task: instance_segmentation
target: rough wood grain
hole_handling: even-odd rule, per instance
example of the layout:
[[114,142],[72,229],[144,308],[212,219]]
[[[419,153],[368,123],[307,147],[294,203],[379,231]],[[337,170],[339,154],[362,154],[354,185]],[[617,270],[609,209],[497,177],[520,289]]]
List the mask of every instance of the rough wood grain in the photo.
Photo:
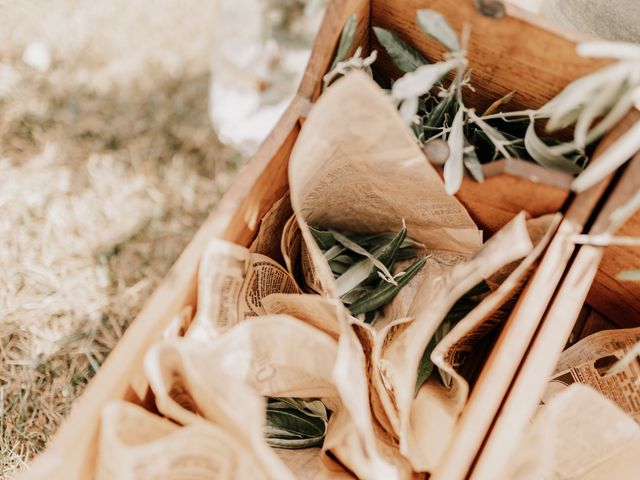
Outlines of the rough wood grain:
[[[521,434],[534,412],[545,387],[578,317],[596,274],[603,252],[603,247],[581,246],[568,272],[562,282],[520,369],[502,405],[471,475],[473,479],[495,479],[515,446],[516,446]],[[602,208],[590,232],[597,233],[604,231],[609,224],[609,216],[614,209],[623,204],[640,188],[640,154],[631,163]],[[570,243],[569,239],[558,237],[554,241],[558,240]]]
[[[587,298],[587,303],[607,317],[614,323],[620,327],[638,326],[640,322],[640,282],[622,281],[616,278],[620,272],[631,269],[640,269],[640,248],[609,246],[605,250],[596,278]],[[640,213],[636,213],[616,234],[640,237]]]
[[314,42],[311,56],[299,88],[298,94],[305,98],[315,101],[322,92],[322,78],[328,70],[333,60],[342,29],[350,15],[355,14],[357,23],[356,34],[349,57],[359,45],[363,48],[363,57],[369,53],[369,23],[370,4],[369,0],[335,0],[329,3],[324,19]]
[[[486,17],[477,12],[471,0],[406,0],[400,1],[372,0],[371,24],[393,30],[405,40],[419,50],[431,61],[442,60],[443,47],[428,37],[416,26],[415,11],[421,8],[431,8],[445,15],[456,31],[461,32],[463,25],[468,23],[471,33],[468,56],[472,72],[472,83],[479,88],[477,93],[465,92],[469,105],[483,110],[494,101],[513,90],[518,91],[511,103],[514,109],[527,108],[537,108],[545,103],[571,81],[608,63],[608,61],[588,59],[577,56],[575,52],[575,37],[568,37],[550,28],[549,24],[535,15],[512,8],[508,9],[509,15],[499,20]],[[397,72],[386,55],[381,53],[379,66],[390,75],[396,76]],[[371,48],[384,52],[372,34]]]
[[[474,389],[456,427],[455,433],[443,460],[432,477],[439,480],[463,478],[470,470],[505,396],[551,300],[575,249],[575,245],[568,239],[573,235],[581,233],[606,190],[611,178],[609,177],[590,189],[576,196],[569,206],[565,216],[533,276],[525,288],[485,364]],[[616,128],[601,141],[594,154],[593,162],[612,143],[635,122],[635,115],[631,115],[619,123]],[[489,450],[483,448],[479,461],[483,461],[485,455],[491,459],[482,463],[491,469],[500,461],[496,459],[509,445],[497,440]],[[488,476],[482,469],[477,475],[474,470],[474,478],[489,479],[495,478],[495,470],[491,470],[494,476]],[[560,348],[565,344],[571,329],[568,330]],[[571,321],[572,326],[580,310]]]
[[549,185],[535,183],[527,179],[503,173],[492,173],[491,176],[487,176],[484,182],[480,183],[465,177],[460,190],[456,196],[467,209],[478,226],[489,235],[500,229],[518,213],[524,209],[532,217],[536,217],[546,214],[561,211],[565,202],[569,196],[568,190]]

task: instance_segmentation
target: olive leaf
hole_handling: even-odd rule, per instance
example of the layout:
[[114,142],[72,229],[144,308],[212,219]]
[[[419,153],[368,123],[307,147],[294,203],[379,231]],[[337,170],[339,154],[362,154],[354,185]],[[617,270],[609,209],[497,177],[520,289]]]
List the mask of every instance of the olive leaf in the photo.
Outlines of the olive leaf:
[[358,315],[375,311],[388,303],[398,294],[401,289],[409,283],[426,263],[426,257],[422,257],[404,271],[399,273],[395,276],[396,284],[384,282],[376,288],[350,305],[349,309],[353,315]]
[[[638,356],[640,356],[640,342],[638,342],[632,346],[630,350],[621,358],[607,371],[606,376],[618,374],[622,372],[633,362],[637,362]],[[639,379],[636,380],[636,386],[640,383]]]
[[[368,260],[377,268],[381,271],[384,279],[390,283],[395,284],[393,276],[384,264],[377,258],[365,249],[342,234],[338,232],[332,231],[332,233],[336,241],[337,241],[345,247],[353,252],[366,257],[365,261]],[[337,280],[337,289],[340,290],[338,284],[340,279]],[[347,292],[348,290],[338,294],[340,295]]]
[[640,121],[637,122],[614,143],[603,152],[598,159],[598,161],[591,164],[575,179],[571,186],[572,190],[576,192],[581,192],[592,186],[604,178],[637,153],[640,149]]
[[329,414],[322,402],[318,400],[307,401],[302,399],[284,398],[268,398],[266,414],[266,423],[263,430],[267,443],[276,448],[283,448],[294,449],[311,447],[321,445],[325,436],[328,422]]
[[514,90],[508,93],[502,97],[492,103],[484,112],[481,116],[487,116],[497,112],[499,108],[509,103],[513,98],[517,92]]
[[373,27],[374,32],[379,42],[385,49],[391,59],[398,69],[404,72],[411,72],[415,70],[419,67],[429,63],[423,55],[403,40],[395,33],[380,27]]
[[585,57],[598,58],[614,58],[624,60],[640,61],[640,46],[634,43],[624,42],[606,41],[601,41],[585,42],[578,45],[576,49],[578,54]]
[[[384,233],[357,235],[359,234],[350,234],[347,236],[364,248],[371,250],[389,243],[398,233],[386,232],[382,232]],[[406,235],[404,240],[400,246],[400,249],[404,249],[412,247],[415,248],[424,248],[423,244],[414,240],[407,236]]]
[[339,245],[333,245],[333,246],[324,252],[324,256],[327,261],[329,262],[335,259],[345,252],[346,248]]
[[578,148],[582,149],[586,148],[588,131],[595,119],[601,116],[612,108],[618,101],[620,97],[624,94],[626,78],[622,78],[615,82],[603,86],[595,91],[593,97],[583,108],[577,118],[574,131],[574,140]]
[[324,251],[328,250],[336,244],[336,241],[332,233],[328,231],[325,231],[309,226],[309,229],[320,249]]
[[617,279],[623,281],[640,281],[640,269],[636,269],[632,270],[628,270],[618,273],[616,276]]
[[582,168],[568,158],[558,153],[551,147],[545,144],[538,136],[535,130],[535,120],[531,117],[530,122],[525,135],[524,142],[526,149],[529,154],[536,162],[545,167],[557,169],[573,174],[581,172]]
[[329,70],[330,71],[334,69],[338,63],[344,60],[351,49],[355,38],[356,28],[357,24],[356,19],[356,15],[352,14],[347,20],[342,31],[337,49],[336,54]]
[[630,66],[623,63],[619,63],[610,66],[574,81],[567,86],[555,97],[538,110],[541,115],[548,115],[547,131],[552,131],[564,128],[575,122],[579,116],[582,109],[596,97],[598,91],[612,84],[617,85],[630,75]]
[[399,111],[404,120],[408,122],[408,123],[412,123],[417,112],[419,107],[419,97],[411,97],[402,101],[399,108]]
[[466,168],[471,174],[474,179],[479,182],[484,182],[484,175],[483,171],[482,166],[479,160],[474,147],[465,139],[465,145],[463,153],[463,163]]
[[423,121],[423,126],[425,130],[436,129],[442,126],[445,116],[451,109],[455,103],[453,92],[451,92],[441,99],[426,117]]
[[461,60],[457,59],[452,59],[446,61],[422,66],[412,72],[407,73],[393,84],[391,91],[393,97],[399,100],[403,100],[408,98],[419,97],[429,92],[433,87],[442,77],[461,64]]
[[464,173],[463,161],[464,149],[464,112],[462,108],[459,108],[455,116],[451,127],[451,131],[447,140],[450,152],[449,156],[444,167],[444,175],[445,187],[448,194],[452,195],[458,191],[461,185]]
[[419,364],[415,388],[414,396],[417,395],[419,389],[427,380],[430,376],[433,370],[434,366],[433,362],[431,360],[431,353],[435,348],[437,346],[435,336],[431,338],[431,339],[424,351]]
[[386,268],[390,268],[394,263],[398,252],[407,235],[407,230],[405,225],[402,229],[384,245],[377,248],[373,252],[372,257],[367,257],[356,263],[336,279],[336,291],[338,296],[343,296],[364,282],[367,282],[377,278],[376,266],[380,271],[384,270],[376,264],[375,259],[379,262]]
[[450,51],[460,51],[460,43],[456,34],[443,15],[431,9],[422,9],[417,11],[417,24],[424,33],[438,41]]
[[469,110],[469,117],[484,133],[490,141],[494,144],[496,151],[506,158],[510,158],[512,156],[506,147],[511,143],[504,135],[481,118],[477,116],[473,110]]
[[[415,389],[415,395],[432,373],[434,366],[431,359],[431,354],[439,342],[445,337],[448,332],[478,305],[479,305],[486,295],[490,294],[491,290],[486,281],[482,281],[475,286],[458,299],[441,322],[426,348],[419,363],[417,379]],[[439,372],[444,385],[449,387],[450,381],[450,375],[439,369]]]

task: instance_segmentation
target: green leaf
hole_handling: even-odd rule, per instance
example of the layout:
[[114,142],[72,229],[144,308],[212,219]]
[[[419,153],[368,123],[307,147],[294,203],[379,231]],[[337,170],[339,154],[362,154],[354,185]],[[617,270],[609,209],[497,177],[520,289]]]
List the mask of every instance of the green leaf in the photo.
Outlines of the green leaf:
[[546,127],[547,131],[553,131],[567,127],[577,119],[581,111],[588,103],[596,98],[596,92],[613,85],[616,87],[630,75],[630,65],[623,63],[617,63],[578,79],[571,83],[561,92],[539,110],[540,113],[549,117]]
[[372,312],[385,305],[395,297],[402,288],[408,284],[411,280],[420,270],[426,262],[426,256],[418,260],[403,272],[396,274],[397,284],[383,283],[369,293],[350,305],[349,309],[353,315]]
[[532,118],[526,132],[524,142],[526,149],[529,154],[536,162],[545,167],[557,169],[573,174],[580,173],[583,169],[568,158],[555,152],[553,148],[545,144],[538,136],[535,130],[535,120]]
[[403,40],[395,33],[380,27],[373,27],[374,32],[379,42],[385,49],[391,59],[398,69],[404,72],[411,72],[415,70],[419,67],[429,63],[423,55]]
[[618,84],[609,84],[604,86],[596,92],[589,103],[587,103],[581,111],[576,121],[574,132],[574,140],[578,148],[584,149],[587,144],[587,138],[589,129],[595,120],[611,109],[619,100],[623,96],[625,89],[626,79],[623,78]]
[[[365,257],[376,267],[380,270],[389,283],[395,283],[393,280],[393,276],[385,265],[372,254],[362,247],[345,236],[338,232],[333,231],[332,233],[336,241],[348,249],[356,253]],[[340,295],[345,294],[347,290],[338,294]]]
[[266,413],[266,423],[264,430],[267,443],[274,447],[294,449],[315,446],[322,444],[326,431],[329,415],[324,404],[318,400],[306,400],[290,398],[269,398]]
[[621,272],[615,276],[617,279],[623,281],[640,281],[640,269],[636,269],[634,270],[629,270]]
[[393,84],[391,91],[394,98],[399,100],[403,100],[421,96],[429,92],[438,81],[445,75],[462,64],[460,59],[452,59],[447,61],[424,65],[412,72],[407,73]]
[[464,125],[463,121],[464,113],[463,109],[459,108],[455,116],[451,127],[451,131],[447,140],[450,152],[444,167],[444,175],[445,187],[448,194],[453,195],[458,191],[461,185],[464,173],[463,161],[464,147]]
[[443,15],[431,9],[422,9],[417,11],[417,24],[424,33],[438,41],[450,51],[458,51],[461,49],[458,37]]
[[[383,232],[385,233],[369,234],[352,234],[346,235],[352,240],[368,250],[372,251],[389,243],[397,234],[392,232]],[[418,248],[424,248],[424,245],[406,236],[400,247],[402,249],[410,247]]]
[[327,251],[337,243],[332,233],[328,231],[325,231],[309,226],[309,229],[319,247],[323,251]]
[[355,14],[352,14],[347,20],[343,28],[335,56],[330,68],[329,71],[333,70],[338,63],[344,60],[351,49],[352,48],[355,37],[357,23]]
[[335,245],[331,247],[331,248],[324,252],[324,256],[327,261],[329,262],[342,254],[346,249],[343,247],[339,245]]
[[507,104],[512,100],[516,93],[514,89],[499,99],[493,102],[484,112],[481,116],[487,116],[497,112],[499,108]]
[[474,179],[479,182],[484,182],[484,175],[481,164],[479,160],[474,147],[465,139],[465,145],[463,157],[463,162],[465,167],[471,174]]
[[344,305],[349,305],[357,301],[369,293],[370,289],[366,287],[355,287],[347,293],[340,298]]
[[[415,390],[415,394],[432,373],[434,366],[431,360],[431,354],[437,345],[455,325],[474,309],[491,290],[486,282],[482,281],[467,292],[459,299],[449,311],[436,330],[425,350],[421,359],[418,369],[418,374]],[[447,387],[450,380],[449,375],[445,372],[439,370],[443,382]]]
[[[448,94],[445,98],[441,99],[428,114],[423,121],[423,128],[426,130],[434,130],[440,128],[443,124],[445,114],[449,112],[454,104],[455,103],[453,94]],[[427,135],[428,138],[433,135]],[[435,130],[430,133],[435,133]]]
[[604,178],[635,155],[640,149],[640,122],[636,122],[632,127],[619,138],[616,142],[611,145],[598,157],[598,161],[591,164],[574,180],[571,187],[573,191],[578,192],[585,190]]
[[436,345],[435,335],[430,341],[423,354],[419,364],[418,370],[418,374],[415,389],[415,394],[416,396],[419,389],[430,376],[433,370],[434,366],[430,358],[431,352],[435,349]]

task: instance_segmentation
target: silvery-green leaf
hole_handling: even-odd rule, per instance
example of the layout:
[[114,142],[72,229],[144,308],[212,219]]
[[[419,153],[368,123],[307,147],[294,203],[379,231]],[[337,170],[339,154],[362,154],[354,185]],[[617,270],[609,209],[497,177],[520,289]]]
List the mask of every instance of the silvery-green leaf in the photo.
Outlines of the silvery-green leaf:
[[456,59],[452,59],[447,61],[422,66],[413,72],[407,73],[393,84],[392,89],[392,96],[399,100],[422,96],[431,90],[437,81],[453,69],[459,66],[461,61]]
[[465,140],[465,146],[463,156],[463,161],[464,165],[476,181],[480,182],[484,182],[484,175],[481,164],[475,151],[475,148],[471,145]]
[[[358,235],[359,234],[353,234],[349,235],[351,239],[363,247],[373,251],[378,247],[386,246],[398,233],[386,232],[383,233]],[[424,244],[421,243],[414,240],[409,237],[406,237],[402,243],[400,248],[414,247],[417,248],[424,248]]]
[[535,120],[532,118],[526,132],[524,142],[526,149],[529,154],[536,162],[545,167],[558,169],[573,174],[579,173],[583,170],[572,161],[564,156],[557,153],[550,147],[543,142],[538,136],[535,130]]
[[418,97],[411,97],[403,100],[401,104],[399,109],[400,113],[404,120],[408,123],[412,123],[418,110],[419,105],[419,101]]
[[[277,399],[280,403],[304,412],[305,415],[318,417],[328,422],[328,412],[324,404],[319,400],[307,400],[299,398],[285,397],[278,397]],[[269,403],[268,407],[273,408],[272,403]]]
[[618,100],[623,93],[623,86],[627,80],[623,78],[622,80],[605,86],[597,91],[591,100],[581,111],[577,119],[574,132],[574,137],[575,143],[580,149],[584,149],[587,144],[587,137],[589,129],[595,120],[606,112],[619,101]]
[[346,249],[343,247],[339,245],[334,245],[328,250],[324,252],[324,256],[325,258],[328,262],[334,259],[343,253]]
[[303,412],[293,409],[273,409],[267,408],[266,416],[267,420],[267,426],[286,431],[290,434],[299,435],[303,437],[315,437],[322,436],[325,432],[326,426],[324,420],[307,415]]
[[[441,342],[452,329],[452,322],[445,319],[436,331],[435,336],[436,345]],[[449,388],[451,384],[451,375],[442,369],[438,368],[439,374],[444,385]]]
[[507,104],[512,100],[516,93],[514,89],[499,99],[493,102],[484,112],[482,116],[490,115],[496,112],[501,107]]
[[509,140],[500,132],[474,113],[471,109],[469,115],[470,119],[482,130],[490,141],[494,144],[496,151],[501,153],[506,158],[510,158],[511,156],[505,145],[509,144]]
[[449,146],[450,152],[449,156],[445,164],[444,171],[444,175],[445,187],[448,194],[453,195],[458,191],[461,185],[464,173],[463,160],[464,140],[463,121],[464,113],[463,108],[459,108],[454,118],[449,136],[447,142]]
[[414,48],[408,44],[393,32],[380,27],[373,27],[374,32],[380,44],[384,47],[394,64],[403,72],[411,72],[415,70],[419,67],[429,63],[423,55]]
[[549,120],[546,127],[548,131],[552,131],[563,128],[574,122],[577,118],[581,109],[593,98],[594,92],[612,83],[618,84],[621,79],[626,77],[629,73],[629,66],[618,63],[576,80],[568,85],[564,90],[545,105],[541,107],[540,112],[549,116]]
[[437,128],[441,126],[444,119],[445,115],[451,108],[455,102],[454,97],[454,93],[452,93],[441,99],[437,105],[432,109],[426,117],[426,120],[423,121],[423,125],[425,129],[433,129]]
[[325,231],[309,226],[309,229],[313,236],[320,249],[324,251],[329,250],[336,242],[331,232]]
[[430,376],[433,370],[434,365],[431,360],[431,352],[435,349],[436,345],[435,337],[432,337],[422,356],[419,364],[418,371],[415,388],[415,395],[420,388],[426,381]]
[[627,161],[640,150],[640,120],[624,134],[613,144],[606,149],[600,156],[597,161],[589,165],[574,181],[571,187],[574,192],[581,192],[594,185],[606,177],[616,169]]
[[622,60],[640,61],[640,45],[633,43],[625,42],[603,41],[596,41],[594,42],[585,42],[580,44],[576,47],[576,51],[580,56],[595,58],[614,58]]
[[357,23],[355,14],[352,14],[347,20],[343,28],[335,56],[329,71],[333,70],[337,64],[345,59],[352,46],[354,41]]
[[586,144],[589,144],[597,140],[601,137],[622,119],[633,105],[632,92],[627,92],[621,96],[611,110],[587,133]]
[[336,276],[337,276],[341,275],[347,271],[350,266],[345,264],[333,261],[330,261],[329,263],[332,273]]
[[[621,372],[629,365],[636,360],[640,353],[640,342],[638,342],[619,360],[607,371],[607,375],[613,375],[617,374]],[[638,272],[637,270],[634,272]]]
[[349,305],[360,299],[370,292],[368,288],[360,287],[356,287],[351,290],[344,295],[340,297],[342,302],[346,305]]
[[319,436],[317,437],[294,439],[296,438],[287,439],[272,437],[267,437],[266,440],[267,444],[275,448],[292,449],[301,449],[315,447],[322,445],[325,436]]
[[438,41],[450,51],[460,51],[460,43],[456,34],[443,15],[431,9],[422,9],[417,11],[417,21],[418,25],[423,32]]
[[629,270],[621,272],[615,276],[617,279],[623,281],[640,281],[640,269],[636,269],[634,270]]
[[[392,275],[384,264],[365,249],[345,236],[337,232],[333,231],[332,233],[336,241],[338,242],[348,249],[356,253],[365,257],[372,262],[375,267],[379,269],[387,280],[391,283],[395,283]],[[345,290],[342,294],[346,293]]]

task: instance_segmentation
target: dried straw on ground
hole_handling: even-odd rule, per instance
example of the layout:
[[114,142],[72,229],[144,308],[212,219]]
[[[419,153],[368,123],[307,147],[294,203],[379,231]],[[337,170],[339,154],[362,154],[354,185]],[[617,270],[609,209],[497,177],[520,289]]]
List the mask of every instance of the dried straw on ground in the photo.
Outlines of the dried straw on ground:
[[[84,68],[85,60],[74,50],[72,62],[59,50],[53,50],[53,67],[41,74],[19,63],[21,43],[15,39],[12,52],[5,43],[0,61],[0,291],[0,478],[11,478],[11,472],[43,448],[89,380],[193,234],[227,186],[240,161],[238,155],[220,145],[211,129],[207,113],[208,66],[202,45],[194,40],[193,47],[203,49],[194,53],[184,31],[169,30],[176,48],[184,48],[190,68],[169,68],[151,54],[129,61],[119,57],[117,66],[92,54],[99,67]],[[7,18],[4,7],[0,8],[0,23]],[[86,44],[95,48],[96,42],[83,39]]]

